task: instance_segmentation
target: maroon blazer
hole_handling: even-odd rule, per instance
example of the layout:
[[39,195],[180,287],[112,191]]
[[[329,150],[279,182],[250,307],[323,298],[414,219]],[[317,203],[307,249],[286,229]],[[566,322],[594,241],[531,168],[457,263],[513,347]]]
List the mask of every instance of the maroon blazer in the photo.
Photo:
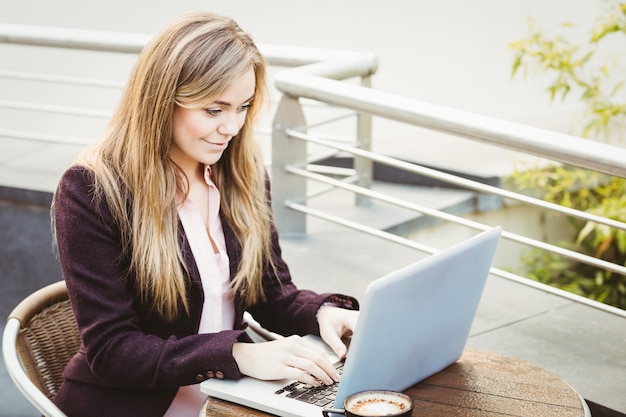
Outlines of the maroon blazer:
[[[64,381],[54,401],[69,416],[163,416],[180,386],[198,383],[219,371],[228,379],[238,379],[242,376],[232,355],[232,347],[235,342],[250,342],[243,328],[244,305],[239,297],[235,299],[235,330],[211,334],[197,334],[203,302],[203,292],[199,273],[183,229],[179,224],[179,240],[190,277],[188,296],[190,312],[169,323],[141,309],[133,289],[135,277],[129,271],[129,258],[121,257],[120,232],[106,204],[96,205],[93,199],[93,173],[83,167],[71,167],[62,176],[54,198],[54,217],[58,255],[81,336],[81,346],[64,371]],[[297,289],[292,282],[289,270],[282,257],[275,228],[271,237],[276,274],[268,267],[263,282],[267,301],[248,310],[266,328],[281,334],[320,334],[315,316],[318,309],[331,295]],[[221,217],[230,263],[231,276],[235,275],[242,251],[226,219]],[[357,300],[340,295],[347,308],[358,308]]]

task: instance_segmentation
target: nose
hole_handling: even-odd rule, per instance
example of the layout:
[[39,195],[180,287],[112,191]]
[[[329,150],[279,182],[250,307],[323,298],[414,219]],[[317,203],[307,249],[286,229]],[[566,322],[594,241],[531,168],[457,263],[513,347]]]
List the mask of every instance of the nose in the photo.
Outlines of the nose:
[[227,114],[221,121],[218,127],[218,133],[225,136],[234,136],[238,133],[241,126],[238,115],[234,114]]

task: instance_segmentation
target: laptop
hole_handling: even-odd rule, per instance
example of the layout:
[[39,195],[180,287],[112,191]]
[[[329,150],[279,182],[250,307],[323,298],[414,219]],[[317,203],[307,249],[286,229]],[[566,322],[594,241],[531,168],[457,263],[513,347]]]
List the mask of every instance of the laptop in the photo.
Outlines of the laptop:
[[[501,227],[496,227],[371,282],[366,289],[359,316],[345,361],[337,364],[343,366],[341,382],[331,387],[335,398],[330,400],[316,394],[306,394],[306,399],[298,398],[307,387],[300,383],[286,380],[266,381],[245,377],[237,381],[213,379],[201,382],[201,391],[209,396],[285,417],[320,416],[323,408],[342,407],[345,398],[355,392],[373,389],[402,391],[456,362],[462,354],[476,313],[502,231]],[[318,337],[305,336],[327,351],[332,359],[332,353]]]

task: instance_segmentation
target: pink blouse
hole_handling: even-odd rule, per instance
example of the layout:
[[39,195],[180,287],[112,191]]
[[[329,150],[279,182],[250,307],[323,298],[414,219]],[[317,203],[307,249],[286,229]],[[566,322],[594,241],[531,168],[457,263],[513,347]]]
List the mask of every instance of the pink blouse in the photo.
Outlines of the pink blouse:
[[[220,205],[220,194],[210,177],[210,167],[206,166],[204,178],[209,188],[209,208],[208,231],[199,211],[189,199],[184,201],[178,212],[201,277],[204,294],[204,304],[198,333],[215,333],[225,330],[232,330],[234,321],[234,305],[230,290],[230,283],[229,260],[226,249],[224,235],[219,215]],[[201,393],[199,384],[180,387],[177,394],[164,417],[197,417],[207,395]],[[212,238],[218,249],[216,254],[209,238]]]

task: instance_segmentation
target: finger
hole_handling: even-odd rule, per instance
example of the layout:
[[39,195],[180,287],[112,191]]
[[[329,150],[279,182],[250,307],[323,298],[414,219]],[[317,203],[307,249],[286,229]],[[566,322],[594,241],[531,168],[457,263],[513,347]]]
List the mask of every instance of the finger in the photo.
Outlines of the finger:
[[290,365],[296,372],[296,376],[295,378],[302,382],[308,383],[315,386],[318,386],[322,384],[329,385],[334,382],[333,378],[323,369],[315,363],[307,359],[299,357],[294,357]]
[[339,381],[339,374],[325,353],[313,344],[303,339],[299,339],[292,358],[290,365],[303,370],[309,373],[327,385]]
[[319,386],[323,383],[314,376],[306,371],[295,367],[290,367],[286,372],[285,377],[286,379],[295,380],[315,387]]
[[358,311],[346,310],[333,307],[322,307],[318,313],[318,320],[320,328],[320,334],[322,338],[340,359],[345,358],[347,351],[347,347],[341,337],[351,334],[354,330],[358,316]]
[[345,345],[340,338],[336,334],[331,332],[326,335],[323,339],[339,359],[343,359],[346,355],[347,349]]
[[[303,352],[302,356],[311,360],[320,368],[324,371],[324,373],[330,377],[334,382],[338,382],[340,380],[340,376],[327,354],[324,350],[322,350],[317,346],[303,339],[304,346],[308,350]],[[339,339],[339,343],[343,346],[343,343]]]
[[[301,352],[300,357],[308,361],[309,368],[304,368],[326,384],[339,381],[339,375],[333,364],[329,359],[326,353],[313,344],[307,342],[304,347],[306,349]],[[319,372],[322,372],[321,378]],[[327,378],[331,378],[330,382]]]
[[344,359],[346,355],[347,351],[347,347],[341,339],[341,335],[337,334],[333,329],[324,328],[320,328],[320,334],[325,343],[329,346],[336,356],[340,359]]

